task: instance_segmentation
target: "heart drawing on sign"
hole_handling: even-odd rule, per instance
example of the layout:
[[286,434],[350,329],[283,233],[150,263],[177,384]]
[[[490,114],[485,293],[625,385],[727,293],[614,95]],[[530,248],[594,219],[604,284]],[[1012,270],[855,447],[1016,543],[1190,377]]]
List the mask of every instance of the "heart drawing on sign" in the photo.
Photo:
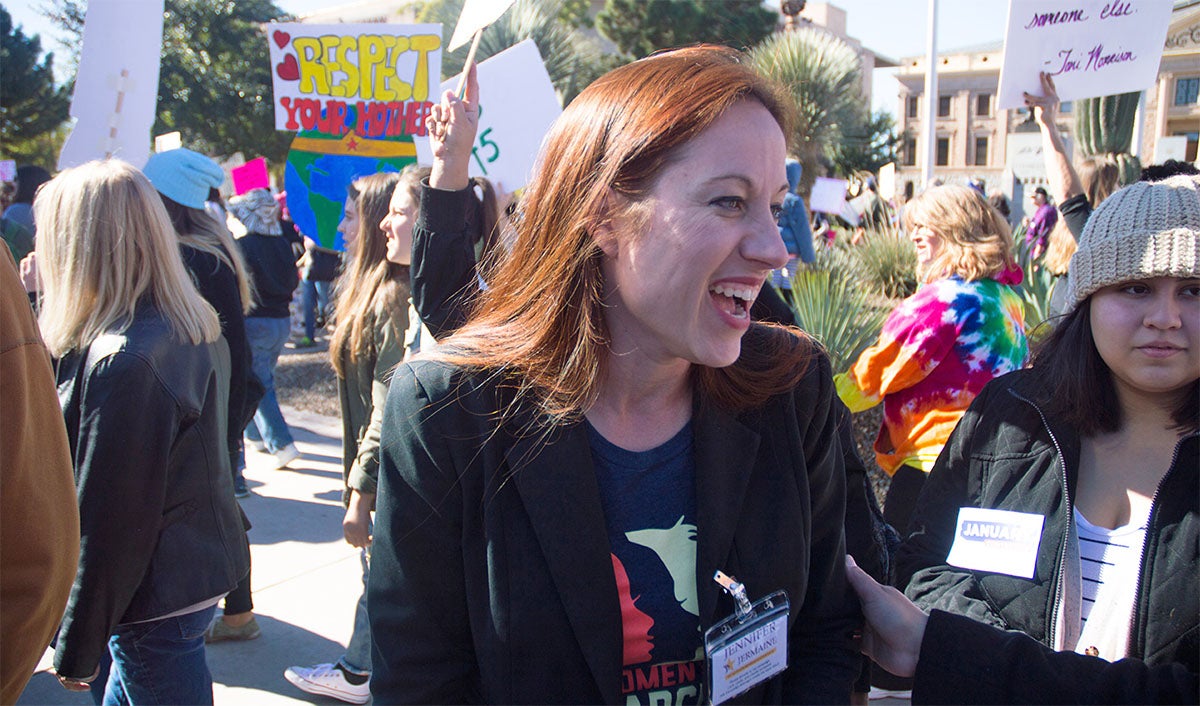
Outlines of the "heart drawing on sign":
[[290,81],[299,79],[298,63],[295,56],[290,54],[285,57],[283,62],[277,64],[276,69],[278,75],[281,79]]
[[287,44],[291,38],[290,34],[279,30],[276,30],[273,34],[273,38],[278,47],[282,50]]

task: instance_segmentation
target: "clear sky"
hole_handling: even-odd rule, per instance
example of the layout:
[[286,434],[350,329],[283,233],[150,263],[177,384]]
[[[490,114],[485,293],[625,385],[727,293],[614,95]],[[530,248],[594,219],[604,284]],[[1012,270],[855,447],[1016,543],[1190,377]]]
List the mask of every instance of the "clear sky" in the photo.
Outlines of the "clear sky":
[[[833,4],[847,11],[847,33],[875,52],[892,59],[923,54],[925,50],[928,0],[833,0]],[[1007,4],[1006,0],[938,0],[938,47],[940,51],[1002,39],[1006,20]],[[63,53],[63,49],[55,39],[56,31],[39,12],[45,0],[8,0],[0,2],[11,12],[15,24],[22,25],[26,34],[42,34],[43,48]],[[895,84],[889,77],[890,70],[878,70],[874,78],[875,108],[896,109]],[[294,14],[303,14],[343,3],[330,0],[275,0],[281,8]]]

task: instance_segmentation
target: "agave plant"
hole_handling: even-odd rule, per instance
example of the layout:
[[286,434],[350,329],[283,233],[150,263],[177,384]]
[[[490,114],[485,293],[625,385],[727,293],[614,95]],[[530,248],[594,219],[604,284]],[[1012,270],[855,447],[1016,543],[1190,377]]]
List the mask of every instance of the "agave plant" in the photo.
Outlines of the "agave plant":
[[798,120],[791,141],[804,168],[800,192],[807,192],[818,173],[817,166],[819,158],[832,159],[839,149],[846,129],[859,125],[865,116],[861,95],[861,62],[855,50],[840,38],[820,28],[808,26],[791,31],[774,33],[750,51],[750,58],[759,71],[778,82],[796,102]]
[[906,298],[917,290],[917,264],[915,248],[912,242],[891,226],[877,230],[868,230],[858,245],[848,248],[858,278],[867,283],[877,292],[888,298]]
[[828,350],[834,374],[846,372],[864,350],[875,341],[883,325],[887,311],[875,307],[872,292],[859,286],[854,275],[854,267],[839,250],[821,250],[814,265],[799,270],[792,278],[791,303],[800,327],[819,341]]

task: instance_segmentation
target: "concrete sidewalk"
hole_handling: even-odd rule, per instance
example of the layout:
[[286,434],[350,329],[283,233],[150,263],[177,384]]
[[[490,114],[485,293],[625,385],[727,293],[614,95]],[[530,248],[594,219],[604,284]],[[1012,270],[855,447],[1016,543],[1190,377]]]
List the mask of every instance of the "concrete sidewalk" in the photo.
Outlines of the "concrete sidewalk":
[[[267,705],[308,703],[339,704],[338,700],[308,695],[294,687],[282,677],[285,667],[337,661],[351,632],[354,608],[361,591],[361,568],[358,551],[342,539],[341,421],[286,407],[282,408],[302,455],[285,470],[274,470],[271,456],[247,450],[246,478],[253,495],[240,501],[252,524],[252,587],[256,618],[262,630],[261,638],[249,642],[208,645],[208,663],[213,674],[215,704]],[[48,650],[18,704],[91,705],[90,695],[67,692],[48,671],[52,653]]]

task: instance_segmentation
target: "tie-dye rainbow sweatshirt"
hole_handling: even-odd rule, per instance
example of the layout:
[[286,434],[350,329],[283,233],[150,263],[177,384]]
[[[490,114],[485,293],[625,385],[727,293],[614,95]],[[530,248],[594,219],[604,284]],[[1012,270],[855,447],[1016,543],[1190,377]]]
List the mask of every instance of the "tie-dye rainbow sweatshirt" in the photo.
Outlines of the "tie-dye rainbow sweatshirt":
[[879,465],[890,474],[904,463],[928,472],[966,408],[990,379],[1025,366],[1028,350],[1024,327],[1022,297],[1009,285],[1021,282],[1019,268],[994,278],[968,282],[954,276],[926,284],[893,311],[885,322],[877,343],[863,352],[849,372],[835,377],[839,396],[854,413],[884,402],[884,421],[874,445]]

